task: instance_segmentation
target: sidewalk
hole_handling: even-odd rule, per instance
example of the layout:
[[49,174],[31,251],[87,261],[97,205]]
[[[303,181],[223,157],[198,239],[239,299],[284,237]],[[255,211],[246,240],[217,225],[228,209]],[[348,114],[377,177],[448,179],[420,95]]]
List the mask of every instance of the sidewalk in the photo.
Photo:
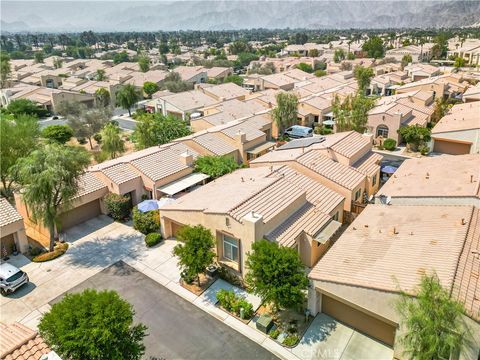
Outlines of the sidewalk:
[[[176,259],[172,257],[160,265],[156,262],[152,263],[147,255],[146,257],[134,259],[128,257],[124,259],[126,263],[167,288],[173,292],[209,314],[253,341],[257,343],[280,358],[287,360],[300,360],[297,356],[293,354],[291,350],[284,347],[260,332],[230,315],[216,306],[208,289],[199,296],[194,294],[180,285],[180,269],[178,268]],[[166,240],[158,248],[164,247],[164,250],[173,248],[176,242],[171,240]],[[151,257],[159,259],[156,255]],[[217,281],[210,286],[214,286]]]

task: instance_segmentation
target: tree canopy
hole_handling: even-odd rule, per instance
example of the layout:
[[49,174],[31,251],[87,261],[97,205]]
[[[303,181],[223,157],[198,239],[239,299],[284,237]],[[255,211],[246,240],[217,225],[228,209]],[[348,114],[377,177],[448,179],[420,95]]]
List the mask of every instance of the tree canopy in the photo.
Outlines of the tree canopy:
[[10,103],[7,107],[7,111],[12,114],[16,116],[21,115],[32,115],[38,117],[45,117],[48,113],[47,109],[42,108],[36,103],[28,99],[18,99],[10,102]]
[[70,126],[66,125],[51,125],[42,129],[41,136],[45,139],[50,142],[55,142],[60,144],[64,144],[72,138],[74,134],[73,130]]
[[138,58],[138,64],[141,72],[145,72],[149,71],[150,67],[150,61],[149,57],[145,54],[141,54]]
[[308,284],[308,280],[305,273],[303,265],[296,250],[280,246],[276,243],[268,241],[263,239],[252,244],[252,251],[247,256],[246,265],[248,269],[246,280],[247,286],[266,303],[272,303],[276,309],[283,308],[295,308],[301,306],[303,303]]
[[34,151],[26,157],[19,160],[17,164],[18,180],[23,190],[22,195],[23,199],[29,208],[32,219],[41,223],[50,231],[50,251],[53,251],[58,221],[60,214],[71,206],[71,202],[79,188],[79,179],[90,162],[90,155],[82,147],[74,147],[57,144],[49,144],[44,147]]
[[115,360],[119,359],[132,360],[140,360],[145,351],[143,340],[146,335],[147,326],[140,324],[133,325],[135,311],[132,306],[124,300],[114,291],[98,291],[91,289],[86,289],[82,293],[68,294],[59,302],[53,305],[49,312],[44,314],[38,326],[40,334],[47,344],[57,352],[63,359],[80,360],[91,360],[96,359]]
[[358,65],[354,68],[354,75],[357,81],[359,90],[363,93],[365,93],[366,89],[370,86],[371,79],[373,78],[374,74],[374,72],[372,68],[365,67]]
[[217,178],[232,172],[241,167],[235,160],[233,156],[223,155],[225,156],[205,155],[197,158],[195,162],[195,171],[203,173],[208,175],[212,178]]
[[0,178],[2,185],[1,194],[8,199],[11,199],[13,195],[13,186],[17,180],[17,174],[14,167],[18,160],[27,156],[38,147],[38,139],[40,132],[38,122],[35,117],[27,115],[21,115],[12,119],[7,116],[2,115],[0,119],[0,158],[1,162],[0,171]]
[[153,94],[159,90],[159,87],[157,83],[151,82],[145,82],[143,85],[143,90],[148,97],[151,98],[152,94]]
[[411,126],[403,126],[398,129],[398,133],[405,142],[410,146],[412,150],[416,150],[422,145],[429,142],[431,139],[431,130],[425,127],[417,125]]
[[127,84],[120,87],[120,88],[116,93],[116,98],[118,105],[127,110],[128,110],[129,116],[131,116],[131,109],[141,98],[139,91],[135,87],[135,86],[131,84]]
[[298,103],[298,97],[293,93],[281,92],[276,95],[277,106],[272,111],[273,118],[277,125],[278,129],[279,135],[283,135],[283,131],[287,128],[297,123]]
[[149,147],[168,143],[175,139],[192,134],[186,122],[171,115],[165,116],[159,113],[152,114],[148,113],[138,116],[136,126],[132,136],[133,141],[137,149],[143,149]]
[[400,332],[400,341],[404,347],[405,354],[411,359],[426,360],[455,358],[464,340],[464,331],[462,321],[463,306],[451,298],[448,290],[442,287],[436,274],[431,275],[423,275],[418,289],[413,297],[403,291],[396,305],[397,310],[402,320],[401,325],[404,331]]
[[100,132],[101,137],[102,141],[101,146],[101,150],[107,154],[110,159],[114,159],[125,151],[124,141],[121,136],[121,131],[118,125],[111,122],[104,126],[104,127]]
[[375,101],[371,98],[366,97],[363,93],[359,92],[355,95],[348,95],[342,102],[338,96],[335,96],[333,103],[333,111],[335,119],[337,131],[348,131],[353,130],[362,133],[366,130],[366,126],[368,122],[368,113],[375,105]]
[[379,58],[383,58],[385,53],[385,48],[383,42],[383,41],[380,37],[376,36],[372,36],[367,41],[366,40],[362,46],[362,50],[367,53],[368,57],[377,59]]
[[182,277],[185,281],[190,282],[196,277],[199,285],[200,285],[200,281],[199,274],[204,272],[207,266],[212,264],[215,254],[213,250],[215,243],[214,237],[210,231],[201,225],[195,226],[185,226],[180,229],[177,234],[177,238],[181,243],[176,246],[173,251],[175,255],[179,257],[179,264],[182,270]]

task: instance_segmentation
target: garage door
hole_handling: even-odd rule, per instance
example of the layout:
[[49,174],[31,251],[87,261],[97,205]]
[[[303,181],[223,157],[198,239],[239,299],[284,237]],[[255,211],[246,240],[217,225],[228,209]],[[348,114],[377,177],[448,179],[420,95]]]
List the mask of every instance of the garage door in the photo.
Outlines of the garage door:
[[388,345],[393,346],[394,342],[396,328],[393,326],[360,311],[330,297],[323,295],[322,298],[322,312],[372,337]]
[[3,257],[3,251],[4,247],[7,252],[7,254],[11,254],[13,251],[13,247],[15,242],[13,234],[10,234],[3,237],[1,237],[0,242],[1,254]]
[[441,140],[435,140],[434,143],[434,147],[433,151],[435,152],[454,155],[458,155],[469,154],[470,152],[471,144],[458,143],[454,142],[447,141]]
[[61,226],[61,231],[64,231],[71,227],[84,222],[101,214],[100,205],[99,200],[95,200],[73,209],[69,211],[62,215],[60,220]]

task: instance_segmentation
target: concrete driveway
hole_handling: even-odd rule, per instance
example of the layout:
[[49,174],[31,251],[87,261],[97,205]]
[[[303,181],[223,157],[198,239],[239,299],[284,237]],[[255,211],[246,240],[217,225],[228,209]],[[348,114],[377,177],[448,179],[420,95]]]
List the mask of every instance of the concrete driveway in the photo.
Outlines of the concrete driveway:
[[393,350],[385,345],[370,338],[339,322],[327,315],[320,313],[313,321],[298,345],[291,351],[301,359],[344,360],[391,360],[393,357]]
[[[145,339],[146,351],[146,357],[151,357],[170,359],[278,359],[262,347],[182,298],[150,278],[123,262],[118,262],[72,288],[68,293],[80,292],[87,288],[94,288],[100,290],[110,289],[116,291],[135,308],[135,322],[141,322],[148,326],[148,335]],[[63,295],[51,302],[51,304],[61,300]]]
[[49,309],[48,302],[121,259],[129,263],[143,262],[140,266],[155,268],[163,267],[165,279],[174,280],[179,278],[176,262],[171,251],[175,243],[168,240],[153,248],[147,248],[144,243],[144,236],[129,226],[113,221],[108,216],[99,216],[73,228],[69,229],[63,237],[71,245],[66,254],[59,258],[45,263],[32,263],[23,255],[13,256],[8,262],[22,269],[29,275],[30,283],[7,297],[0,297],[0,321],[7,323],[18,321],[30,327],[35,328],[42,314]]

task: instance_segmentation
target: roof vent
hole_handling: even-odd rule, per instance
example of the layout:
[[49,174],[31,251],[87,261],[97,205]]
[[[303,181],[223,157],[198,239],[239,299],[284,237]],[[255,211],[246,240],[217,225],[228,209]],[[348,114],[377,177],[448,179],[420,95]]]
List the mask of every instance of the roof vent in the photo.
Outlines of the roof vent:
[[390,233],[391,235],[395,235],[398,234],[398,231],[395,226],[390,229]]
[[470,175],[470,183],[474,183],[473,182],[474,175]]
[[244,182],[244,178],[242,176],[241,178],[241,182],[243,183]]
[[466,221],[465,218],[462,218],[460,222],[461,225],[466,225]]

